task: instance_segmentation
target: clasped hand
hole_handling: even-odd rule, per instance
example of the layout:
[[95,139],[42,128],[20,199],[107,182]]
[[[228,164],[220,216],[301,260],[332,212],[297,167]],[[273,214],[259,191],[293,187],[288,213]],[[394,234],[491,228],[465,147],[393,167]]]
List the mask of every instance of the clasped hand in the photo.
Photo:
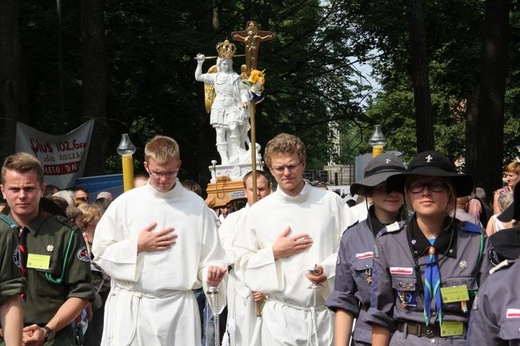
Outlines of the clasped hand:
[[35,324],[31,325],[23,328],[22,345],[25,346],[40,346],[45,343],[45,339],[46,331],[42,328]]

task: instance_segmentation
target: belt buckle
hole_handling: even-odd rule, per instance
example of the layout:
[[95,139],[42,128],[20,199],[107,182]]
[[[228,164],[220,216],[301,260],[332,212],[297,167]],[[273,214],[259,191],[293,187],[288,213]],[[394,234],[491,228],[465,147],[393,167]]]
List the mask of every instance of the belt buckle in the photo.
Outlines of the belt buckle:
[[424,329],[424,336],[428,337],[429,338],[433,338],[435,335],[435,331],[433,327],[431,326],[426,326]]

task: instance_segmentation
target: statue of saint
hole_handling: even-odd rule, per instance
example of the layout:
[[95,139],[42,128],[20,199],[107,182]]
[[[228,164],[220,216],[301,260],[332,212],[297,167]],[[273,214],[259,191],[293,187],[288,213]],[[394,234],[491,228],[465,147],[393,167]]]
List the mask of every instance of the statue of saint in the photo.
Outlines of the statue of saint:
[[215,72],[213,67],[209,69],[208,73],[202,73],[202,65],[206,58],[201,54],[197,55],[197,66],[195,72],[195,80],[202,82],[207,86],[205,91],[207,100],[211,104],[210,113],[210,124],[216,129],[216,144],[217,150],[221,157],[221,165],[239,163],[246,152],[245,144],[251,145],[247,134],[250,128],[249,119],[251,93],[239,74],[233,71],[232,59],[236,49],[233,43],[226,40],[217,44],[218,55]]

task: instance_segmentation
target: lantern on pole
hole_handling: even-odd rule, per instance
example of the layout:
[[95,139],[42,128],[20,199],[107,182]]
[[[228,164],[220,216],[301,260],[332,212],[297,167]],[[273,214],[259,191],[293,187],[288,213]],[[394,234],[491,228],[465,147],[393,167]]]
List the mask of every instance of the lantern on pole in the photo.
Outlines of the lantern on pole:
[[128,134],[126,133],[121,135],[121,140],[117,148],[118,154],[121,155],[122,160],[123,182],[123,186],[125,192],[133,188],[134,173],[133,170],[133,159],[132,155],[136,152],[136,148],[131,141]]
[[369,143],[372,147],[372,157],[375,157],[383,153],[383,149],[387,142],[381,128],[381,125],[375,125],[374,127],[374,131],[369,141]]

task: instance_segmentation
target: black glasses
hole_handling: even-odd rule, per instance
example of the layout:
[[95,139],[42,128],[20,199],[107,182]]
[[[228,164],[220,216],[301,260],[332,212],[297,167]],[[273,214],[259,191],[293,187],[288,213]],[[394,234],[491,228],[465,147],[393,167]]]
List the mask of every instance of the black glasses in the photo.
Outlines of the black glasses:
[[281,173],[285,172],[285,169],[288,169],[290,173],[291,172],[292,172],[301,164],[301,160],[299,163],[295,164],[284,165],[278,166],[272,166],[272,169],[279,173]]
[[73,199],[77,200],[86,201],[84,202],[88,201],[88,197],[76,197]]
[[440,181],[435,181],[426,183],[424,182],[414,181],[416,182],[411,182],[408,186],[408,190],[412,193],[419,193],[423,191],[426,186],[430,192],[443,192],[447,187],[447,186],[444,182]]
[[167,179],[173,178],[174,177],[178,174],[178,170],[176,171],[162,172],[158,172],[150,170],[149,173],[153,178],[158,179],[162,178],[163,177]]

